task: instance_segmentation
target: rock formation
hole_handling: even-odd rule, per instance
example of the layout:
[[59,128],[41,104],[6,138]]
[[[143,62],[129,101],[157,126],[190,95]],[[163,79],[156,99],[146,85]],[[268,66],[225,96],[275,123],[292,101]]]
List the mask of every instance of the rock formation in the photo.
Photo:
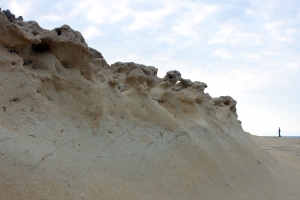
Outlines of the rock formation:
[[206,83],[184,79],[178,71],[169,71],[164,78],[157,77],[157,68],[134,63],[125,63],[119,62],[109,65],[100,52],[89,47],[80,32],[74,30],[67,25],[51,30],[42,29],[35,21],[24,22],[22,17],[17,18],[8,11],[0,11],[0,121],[0,199],[299,199],[299,181],[292,178],[294,174],[290,173],[271,156],[255,145],[242,128],[236,112],[236,101],[228,96],[213,98],[205,91]]

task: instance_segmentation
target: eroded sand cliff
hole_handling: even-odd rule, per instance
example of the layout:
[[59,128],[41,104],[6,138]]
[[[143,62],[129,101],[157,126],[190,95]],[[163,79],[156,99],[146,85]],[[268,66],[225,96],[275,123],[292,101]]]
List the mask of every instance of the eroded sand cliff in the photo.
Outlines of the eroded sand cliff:
[[279,163],[270,155],[257,146],[242,129],[241,122],[237,119],[236,101],[228,96],[213,98],[203,90],[208,86],[202,82],[195,82],[182,78],[179,71],[169,71],[164,78],[157,77],[158,68],[132,63],[119,62],[109,65],[98,50],[89,48],[80,32],[75,31],[66,25],[52,30],[44,30],[34,21],[25,22],[21,17],[17,18],[7,11],[0,11],[0,121],[0,199],[299,199],[300,195],[298,177],[288,168]]

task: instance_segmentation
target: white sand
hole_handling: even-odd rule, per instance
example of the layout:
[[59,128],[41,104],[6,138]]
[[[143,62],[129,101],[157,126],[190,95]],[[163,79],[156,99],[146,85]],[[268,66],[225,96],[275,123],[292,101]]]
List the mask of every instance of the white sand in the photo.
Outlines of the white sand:
[[293,169],[300,172],[300,139],[296,138],[274,137],[262,137],[252,136],[251,138],[263,149],[270,153],[270,154],[280,162],[285,165],[286,165],[292,169]]

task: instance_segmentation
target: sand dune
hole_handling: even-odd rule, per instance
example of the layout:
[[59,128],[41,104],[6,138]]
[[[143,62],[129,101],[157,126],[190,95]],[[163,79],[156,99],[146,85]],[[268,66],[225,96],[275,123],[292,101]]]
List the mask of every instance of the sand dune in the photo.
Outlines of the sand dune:
[[181,73],[175,70],[167,72],[164,78],[157,77],[157,68],[140,64],[119,62],[109,65],[100,52],[89,47],[80,33],[66,25],[52,30],[44,30],[34,21],[26,22],[7,11],[0,11],[0,113],[0,199],[163,199],[296,199],[300,199],[299,176],[284,163],[276,159],[252,141],[252,137],[243,130],[237,115],[236,102],[231,96],[211,97],[205,90],[207,86],[204,82],[193,82],[181,77]]

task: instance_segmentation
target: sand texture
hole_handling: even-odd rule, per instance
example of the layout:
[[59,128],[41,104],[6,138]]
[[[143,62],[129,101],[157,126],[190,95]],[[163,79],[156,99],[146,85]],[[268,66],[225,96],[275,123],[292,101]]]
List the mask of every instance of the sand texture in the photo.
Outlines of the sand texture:
[[255,143],[257,143],[260,147],[268,152],[276,159],[280,162],[299,172],[300,172],[300,139],[296,138],[274,137],[263,137],[251,136],[251,137]]
[[0,200],[23,199],[145,199],[226,199],[287,200],[300,198],[300,177],[294,173],[294,169],[276,159],[257,145],[243,129],[237,115],[236,102],[233,98],[226,96],[215,98],[204,92],[207,85],[202,82],[195,82],[182,78],[179,71],[169,71],[164,78],[157,77],[157,68],[134,63],[125,63],[119,62],[109,65],[100,52],[89,47],[80,33],[66,25],[52,30],[44,30],[34,21],[25,22],[22,18],[16,18],[10,13],[0,11],[0,196]]

